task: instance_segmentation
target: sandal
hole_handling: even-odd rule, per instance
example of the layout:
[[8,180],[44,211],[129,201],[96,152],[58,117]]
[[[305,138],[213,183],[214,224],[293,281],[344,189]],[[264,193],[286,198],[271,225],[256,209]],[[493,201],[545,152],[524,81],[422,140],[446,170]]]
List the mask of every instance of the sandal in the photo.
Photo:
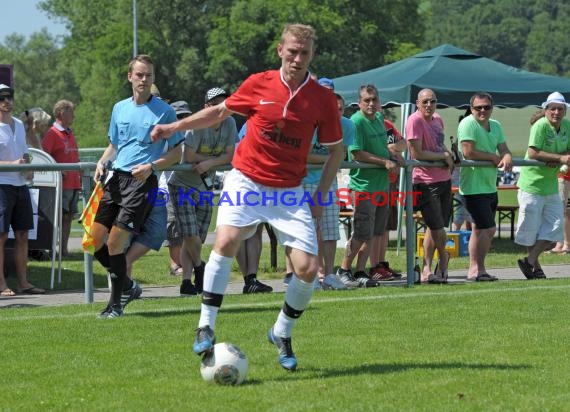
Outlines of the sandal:
[[7,287],[1,291],[0,292],[0,296],[7,297],[15,296],[16,294],[14,291]]
[[183,269],[181,266],[177,266],[175,267],[171,267],[170,270],[170,275],[175,276],[182,276],[183,274]]
[[31,287],[23,289],[19,289],[16,291],[20,294],[27,294],[32,295],[45,294],[45,290],[44,289],[33,286],[31,286]]
[[518,259],[517,262],[520,269],[524,276],[528,279],[534,279],[534,275],[533,266],[529,263],[527,258],[526,257],[523,259]]
[[431,284],[445,284],[447,283],[447,279],[440,275],[433,274],[428,277],[428,283]]
[[475,279],[476,282],[482,282],[497,281],[498,279],[498,278],[487,273],[483,273],[485,274],[479,274]]
[[[439,263],[441,259],[438,259],[434,272],[435,275],[440,277],[444,279],[446,282],[444,283],[447,283],[448,275],[448,267],[450,259],[450,253],[446,251],[445,253],[444,251],[444,256],[446,256],[447,268],[445,272],[439,270]],[[438,276],[438,272],[440,272],[439,274]]]

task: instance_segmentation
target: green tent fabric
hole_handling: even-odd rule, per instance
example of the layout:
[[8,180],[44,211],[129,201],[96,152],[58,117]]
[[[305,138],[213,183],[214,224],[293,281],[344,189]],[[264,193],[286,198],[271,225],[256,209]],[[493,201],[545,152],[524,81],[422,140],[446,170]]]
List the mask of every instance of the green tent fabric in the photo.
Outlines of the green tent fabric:
[[347,104],[358,101],[358,90],[361,85],[373,84],[378,88],[383,105],[400,105],[406,103],[415,103],[418,92],[425,87],[436,91],[439,106],[466,107],[472,94],[477,91],[486,91],[492,94],[496,106],[511,107],[521,107],[541,104],[551,92],[558,91],[570,98],[570,79],[531,72],[512,67],[464,50],[449,44],[445,44],[385,66],[359,73],[335,78],[335,92],[343,96]]

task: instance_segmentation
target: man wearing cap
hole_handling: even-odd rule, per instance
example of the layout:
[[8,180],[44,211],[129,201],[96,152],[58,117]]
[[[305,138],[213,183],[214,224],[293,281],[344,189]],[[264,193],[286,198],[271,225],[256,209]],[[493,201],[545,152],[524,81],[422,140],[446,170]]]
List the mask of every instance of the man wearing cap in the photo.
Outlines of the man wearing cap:
[[[306,165],[314,131],[318,127],[318,142],[329,147],[329,157],[325,164],[317,192],[327,193],[343,158],[340,123],[334,96],[311,79],[308,68],[314,54],[315,30],[310,26],[299,24],[287,24],[276,49],[281,61],[281,68],[251,75],[223,104],[207,108],[174,125],[157,127],[152,134],[154,138],[164,138],[179,129],[208,127],[234,112],[247,116],[247,136],[238,146],[232,163],[234,168],[225,178],[224,191],[234,204],[222,203],[218,209],[216,240],[206,268],[201,313],[193,349],[196,354],[210,353],[215,343],[215,322],[229,278],[232,261],[242,240],[249,237],[260,223],[271,224],[292,262],[295,273],[287,289],[284,303],[276,321],[268,332],[268,340],[278,348],[280,366],[288,370],[296,370],[297,360],[292,347],[291,336],[294,325],[308,305],[313,292],[313,282],[318,269],[316,235],[312,219],[322,215],[322,205],[316,192],[309,201],[298,201],[304,196],[300,183],[306,172]],[[251,201],[238,203],[238,195],[252,193]],[[281,202],[280,198],[298,200]]]
[[[174,212],[174,205],[170,197],[166,205],[167,211],[167,227],[166,240],[163,244],[169,248],[169,256],[170,260],[169,269],[169,273],[174,276],[182,276],[183,272],[180,260],[181,247],[182,243],[182,236],[179,231]],[[177,119],[179,120],[191,115],[192,113],[187,102],[183,100],[182,100],[171,103],[171,107],[175,110]],[[163,171],[159,180],[159,187],[168,192],[168,181],[173,172],[174,171]]]
[[[201,253],[202,245],[206,238],[212,214],[213,182],[216,166],[229,164],[233,156],[235,142],[237,137],[237,127],[233,117],[227,117],[206,128],[188,130],[185,135],[184,152],[184,161],[193,165],[192,171],[174,171],[168,182],[169,191],[174,207],[174,211],[178,227],[183,238],[180,259],[183,271],[180,295],[195,295],[202,292],[205,263],[201,260]],[[222,103],[229,95],[223,88],[215,87],[207,91],[205,101],[205,108],[213,107]],[[194,285],[190,278],[194,271]]]
[[[107,306],[99,315],[99,319],[112,319],[122,316],[124,307],[141,293],[141,288],[127,277],[127,264],[125,249],[132,235],[140,234],[147,218],[159,194],[157,173],[160,169],[177,162],[180,158],[173,149],[183,140],[182,134],[176,133],[168,143],[151,141],[150,131],[159,124],[169,123],[176,120],[175,112],[168,104],[151,94],[151,87],[154,77],[154,64],[149,55],[138,55],[129,62],[127,78],[131,84],[133,96],[116,103],[113,108],[108,134],[109,144],[97,164],[95,180],[104,179],[104,193],[99,205],[91,233],[94,239],[95,249],[94,257],[109,271],[111,280],[111,295]],[[105,179],[106,165],[114,159],[112,172]]]
[[[0,296],[12,296],[16,294],[7,285],[4,272],[4,247],[8,237],[10,225],[14,232],[14,258],[17,277],[17,292],[25,294],[44,294],[44,290],[36,287],[27,281],[28,231],[33,228],[33,212],[29,189],[26,184],[26,177],[34,172],[23,173],[18,171],[10,172],[0,172]],[[0,164],[9,165],[16,165],[29,163],[28,148],[26,144],[26,135],[23,123],[18,119],[12,116],[14,97],[14,89],[4,84],[0,84]]]
[[519,268],[527,279],[542,279],[546,278],[539,262],[539,257],[541,253],[554,247],[557,242],[563,240],[564,205],[560,200],[558,190],[557,173],[561,165],[570,165],[570,120],[564,118],[569,105],[562,94],[558,92],[550,94],[542,105],[546,115],[531,126],[528,149],[524,159],[532,159],[547,163],[543,166],[528,166],[522,168],[518,182],[519,189],[518,196],[519,211],[517,229],[515,236],[515,242],[527,247],[528,255],[518,261]]

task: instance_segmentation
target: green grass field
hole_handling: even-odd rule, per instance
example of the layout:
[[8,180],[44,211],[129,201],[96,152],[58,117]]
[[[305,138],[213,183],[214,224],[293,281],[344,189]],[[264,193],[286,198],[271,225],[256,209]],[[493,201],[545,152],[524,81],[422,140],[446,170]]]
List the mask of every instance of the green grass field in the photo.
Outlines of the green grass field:
[[265,334],[274,321],[283,299],[283,294],[227,296],[217,323],[217,340],[235,343],[247,354],[250,364],[247,382],[239,387],[223,387],[203,382],[199,372],[199,358],[190,352],[199,311],[199,300],[186,298],[135,301],[127,309],[125,317],[112,321],[99,321],[94,315],[99,305],[80,305],[61,307],[4,309],[1,317],[3,360],[0,382],[3,392],[2,411],[79,410],[173,411],[186,410],[293,411],[460,411],[566,411],[570,402],[567,383],[570,378],[570,361],[568,353],[570,307],[569,302],[570,280],[550,280],[546,282],[505,281],[493,284],[467,284],[443,287],[421,286],[410,289],[389,287],[345,292],[317,293],[295,330],[293,344],[299,360],[299,371],[290,374],[278,367],[276,349],[266,342]]

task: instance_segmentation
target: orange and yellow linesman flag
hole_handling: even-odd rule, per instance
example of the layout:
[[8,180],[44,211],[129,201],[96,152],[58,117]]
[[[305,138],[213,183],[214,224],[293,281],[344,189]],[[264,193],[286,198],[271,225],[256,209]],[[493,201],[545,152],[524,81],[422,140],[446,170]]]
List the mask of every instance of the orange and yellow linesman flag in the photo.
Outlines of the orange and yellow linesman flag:
[[85,253],[94,254],[95,251],[94,246],[94,241],[91,232],[93,224],[99,205],[99,203],[104,193],[102,183],[98,181],[89,199],[86,204],[79,220],[79,222],[83,227],[85,231],[82,241],[82,247]]

